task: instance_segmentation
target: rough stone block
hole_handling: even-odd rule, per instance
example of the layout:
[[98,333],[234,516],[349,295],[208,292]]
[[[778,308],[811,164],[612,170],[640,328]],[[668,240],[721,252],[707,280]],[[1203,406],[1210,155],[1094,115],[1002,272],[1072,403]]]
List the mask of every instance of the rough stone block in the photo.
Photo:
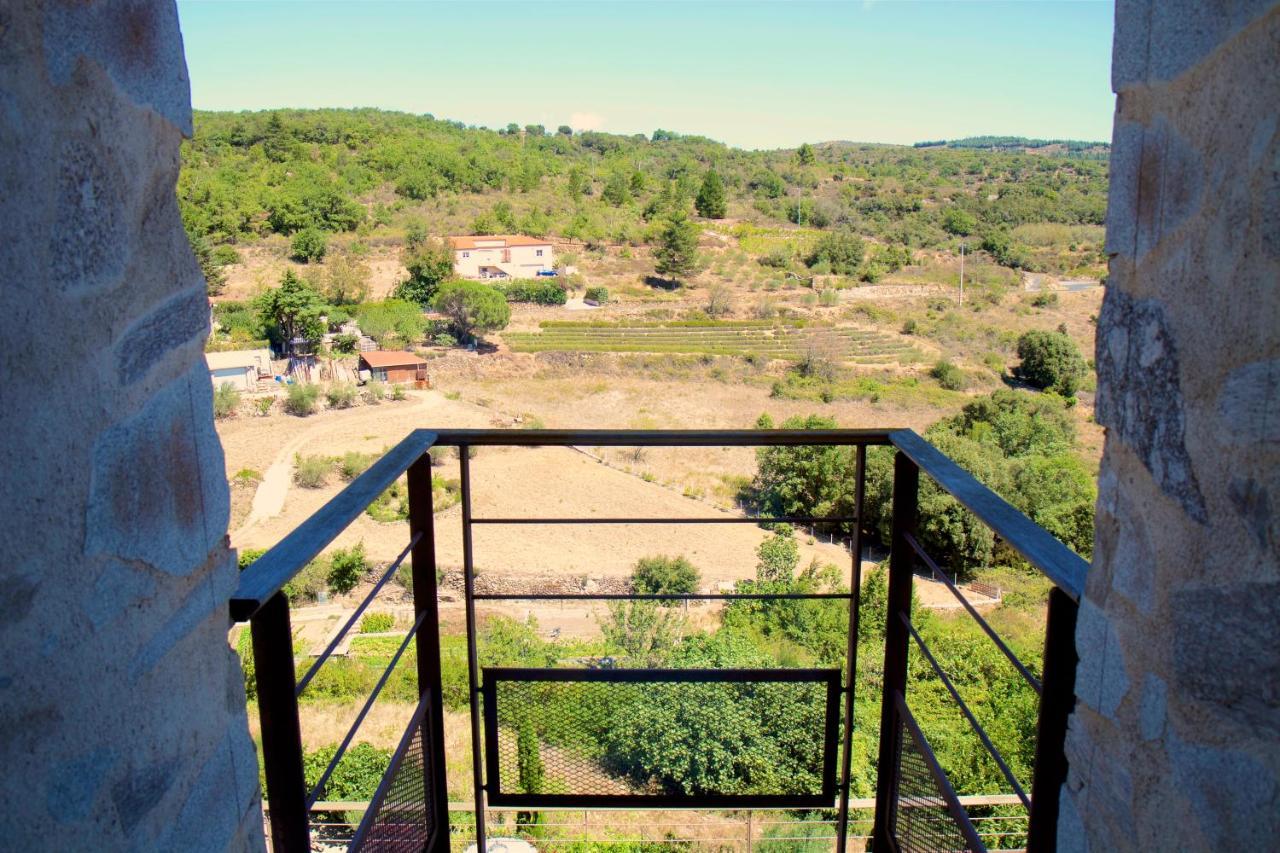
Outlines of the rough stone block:
[[1256,758],[1238,750],[1212,748],[1183,742],[1175,737],[1169,737],[1168,752],[1173,771],[1173,783],[1190,798],[1196,822],[1212,850],[1273,850],[1276,839],[1280,837],[1280,786],[1272,769]]
[[1224,42],[1269,10],[1274,9],[1274,0],[1123,0],[1116,3],[1116,26],[1113,46],[1112,87],[1115,92],[1136,84],[1172,81],[1206,58]]
[[223,473],[223,459],[210,416],[194,420],[193,411],[211,411],[211,389],[204,366],[198,365],[184,377],[162,388],[136,415],[101,433],[94,451],[89,504],[86,513],[86,553],[146,562],[162,571],[176,575],[188,574],[202,564],[215,544],[224,537],[229,517],[229,500]]
[[209,332],[209,317],[208,300],[203,288],[196,288],[176,296],[136,323],[121,338],[115,349],[118,375],[121,383],[126,385],[137,381],[174,349],[204,338]]
[[1103,611],[1087,599],[1081,603],[1077,624],[1076,643],[1079,660],[1077,674],[1076,693],[1080,700],[1104,717],[1113,718],[1129,687],[1124,658],[1118,634],[1115,627]]

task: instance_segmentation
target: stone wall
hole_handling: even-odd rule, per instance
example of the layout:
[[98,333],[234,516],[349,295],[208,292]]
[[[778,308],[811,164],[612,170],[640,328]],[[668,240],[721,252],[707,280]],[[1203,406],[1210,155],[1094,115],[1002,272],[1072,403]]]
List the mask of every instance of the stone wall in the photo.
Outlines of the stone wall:
[[1274,2],[1204,2],[1200,0],[1120,0],[1117,9],[1112,85],[1117,94],[1107,238],[1111,274],[1097,332],[1098,421],[1108,429],[1099,489],[1095,558],[1077,628],[1079,705],[1071,720],[1067,747],[1071,768],[1063,799],[1059,839],[1061,850],[1272,850],[1280,833],[1280,399],[1280,9]]
[[16,850],[235,850],[263,848],[256,759],[247,729],[241,673],[227,642],[227,603],[237,572],[226,541],[228,493],[201,348],[209,324],[204,282],[184,235],[174,191],[182,136],[191,132],[190,92],[173,1],[15,2],[0,4],[0,360],[0,768],[3,847]]

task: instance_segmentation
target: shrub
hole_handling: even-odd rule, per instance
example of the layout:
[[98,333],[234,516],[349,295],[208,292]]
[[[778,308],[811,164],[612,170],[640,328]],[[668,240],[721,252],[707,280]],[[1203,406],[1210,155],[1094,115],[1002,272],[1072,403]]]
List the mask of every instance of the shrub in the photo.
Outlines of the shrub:
[[[371,799],[391,762],[391,750],[378,748],[365,741],[352,745],[343,756],[326,784],[322,799],[346,801],[366,801]],[[336,746],[330,745],[305,754],[304,761],[304,775],[308,789],[314,788],[336,752]]]
[[862,263],[865,253],[865,242],[851,231],[843,230],[822,235],[807,259],[807,264],[816,271],[817,267],[824,263],[828,265],[831,272],[843,275],[854,275]]
[[349,549],[337,549],[332,553],[327,580],[330,590],[337,594],[344,594],[351,591],[358,583],[368,568],[363,543],[361,542]]
[[213,248],[211,254],[212,260],[220,266],[224,266],[242,262],[240,256],[234,246],[223,244]]
[[586,288],[584,296],[584,301],[590,304],[606,304],[609,300],[609,292],[607,288],[602,286],[593,286]]
[[967,384],[963,372],[957,366],[945,359],[940,359],[930,371],[930,375],[939,382],[942,387],[949,390],[958,391],[963,390]]
[[631,581],[634,592],[641,594],[691,594],[697,592],[700,580],[700,573],[684,556],[670,557],[660,555],[642,558],[638,561],[631,575]]
[[710,288],[708,300],[705,310],[708,316],[715,318],[725,316],[733,311],[733,301],[732,294],[729,289],[721,285],[715,285]]
[[437,346],[448,347],[452,347],[457,346],[458,342],[454,336],[446,332],[440,332],[433,337],[433,341]]
[[257,399],[254,403],[254,407],[255,411],[258,416],[267,416],[275,402],[274,397],[265,397]]
[[213,402],[215,419],[224,419],[234,414],[239,406],[241,397],[239,391],[230,383],[224,383],[215,390]]
[[363,617],[360,624],[360,633],[380,633],[390,631],[394,627],[395,619],[392,614],[380,612],[370,612]]
[[287,412],[296,416],[305,417],[315,412],[320,390],[317,385],[295,383],[289,386],[286,399],[284,405]]
[[232,478],[232,482],[236,485],[253,486],[261,482],[263,478],[262,474],[258,470],[247,468],[238,470]]
[[327,250],[327,238],[324,232],[314,228],[304,228],[296,233],[293,237],[290,244],[291,256],[296,261],[306,263],[322,260]]
[[321,488],[327,484],[327,477],[333,466],[333,462],[331,458],[319,455],[307,456],[296,455],[295,460],[295,467],[293,475],[293,480],[296,485],[306,488]]
[[243,571],[261,556],[266,553],[265,549],[241,549],[238,551],[237,562],[239,571]]
[[1038,388],[1055,391],[1065,397],[1073,397],[1087,371],[1087,366],[1075,342],[1065,334],[1057,332],[1033,330],[1023,334],[1017,342],[1017,353],[1022,362],[1015,371],[1019,378]]
[[404,388],[401,384],[397,383],[391,386],[390,398],[394,401],[402,401],[406,399],[406,392]]
[[330,408],[348,408],[354,405],[357,395],[357,390],[355,386],[349,383],[342,383],[329,386],[325,393],[327,402]]
[[1057,293],[1053,291],[1042,291],[1035,294],[1031,300],[1031,305],[1038,308],[1042,308],[1054,306],[1058,304],[1059,298]]
[[360,339],[355,334],[339,334],[334,337],[332,345],[333,352],[341,354],[348,355],[355,353]]
[[323,564],[313,560],[281,588],[290,602],[309,601],[315,601],[327,590],[326,575],[326,570]]
[[377,381],[371,381],[366,384],[363,396],[364,401],[369,404],[374,404],[382,402],[386,396],[386,387],[384,383]]
[[534,280],[518,281],[505,284],[499,288],[509,303],[529,303],[545,305],[564,305],[567,301],[567,295],[565,289],[559,284],[554,282]]
[[347,451],[338,463],[338,472],[343,479],[349,481],[354,479],[364,472],[373,462],[376,457],[372,454],[367,454],[354,451]]
[[407,484],[402,479],[395,482],[376,497],[372,503],[365,510],[370,517],[379,522],[388,523],[402,521],[408,518],[409,510]]

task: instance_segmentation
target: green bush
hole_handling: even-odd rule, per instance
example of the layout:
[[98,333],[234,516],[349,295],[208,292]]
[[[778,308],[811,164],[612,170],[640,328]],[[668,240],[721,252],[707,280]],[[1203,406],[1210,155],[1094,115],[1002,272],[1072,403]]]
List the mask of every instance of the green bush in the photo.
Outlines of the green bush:
[[930,371],[930,375],[939,382],[942,387],[949,390],[958,391],[963,390],[967,384],[963,371],[951,362],[945,359],[940,359]]
[[315,412],[320,392],[319,386],[308,384],[295,383],[288,386],[288,390],[284,405],[286,411],[296,416],[305,417]]
[[609,292],[607,288],[603,286],[594,286],[586,288],[584,295],[584,300],[589,303],[593,303],[598,305],[605,304],[609,301]]
[[327,569],[320,561],[313,561],[308,564],[283,586],[282,590],[291,603],[302,602],[314,602],[320,597],[321,593],[327,592]]
[[327,237],[324,232],[314,228],[305,228],[295,233],[290,244],[290,255],[293,260],[304,263],[309,263],[322,260],[326,254],[327,246]]
[[255,549],[247,548],[238,550],[237,560],[238,570],[243,571],[261,556],[266,553],[265,549]]
[[395,622],[395,618],[392,614],[381,612],[370,612],[363,617],[360,624],[360,633],[379,633],[388,632],[393,629]]
[[293,478],[295,484],[304,488],[318,489],[327,485],[328,476],[333,467],[333,461],[330,457],[319,455],[305,456],[295,455]]
[[406,520],[409,514],[408,491],[406,481],[402,477],[377,496],[364,512],[378,522],[389,523]]
[[344,594],[353,590],[368,569],[364,547],[362,542],[348,549],[337,549],[331,555],[329,572],[327,578],[328,585],[331,591],[337,594]]
[[375,404],[382,402],[387,397],[386,387],[384,383],[375,380],[367,383],[364,392],[363,397],[366,403]]
[[431,300],[432,307],[448,317],[459,338],[463,340],[471,340],[482,336],[487,332],[504,328],[510,320],[510,308],[504,295],[495,288],[478,282],[468,281],[452,281],[442,284]]
[[352,407],[357,397],[357,388],[351,383],[338,383],[328,387],[325,393],[327,403],[330,408],[339,409]]
[[257,399],[254,403],[254,410],[258,416],[267,416],[274,405],[275,401],[275,397],[264,397]]
[[221,266],[236,264],[241,262],[241,258],[234,246],[223,244],[217,246],[212,249],[211,257],[214,262]]
[[359,342],[358,336],[351,334],[339,334],[334,337],[332,344],[332,348],[335,353],[346,355],[354,354],[357,350]]
[[1035,307],[1042,308],[1054,306],[1058,304],[1059,298],[1057,292],[1053,291],[1040,291],[1033,296],[1031,300],[1031,305]]
[[214,414],[216,419],[224,419],[234,414],[238,408],[241,398],[240,392],[229,382],[223,384],[214,391]]
[[398,383],[396,383],[391,386],[390,399],[394,401],[401,401],[405,400],[407,395],[404,386]]
[[641,594],[692,594],[698,591],[700,580],[700,572],[684,556],[670,557],[660,555],[641,558],[637,563],[631,575],[631,582],[634,592]]
[[236,472],[232,478],[233,485],[255,486],[262,481],[263,475],[258,470],[247,468],[243,468]]
[[1065,397],[1073,397],[1087,373],[1087,365],[1076,344],[1068,335],[1054,331],[1033,330],[1023,334],[1018,340],[1017,353],[1021,361],[1015,372],[1017,376],[1032,385],[1042,389],[1055,391]]
[[536,280],[519,280],[501,285],[499,289],[504,295],[509,303],[529,303],[545,305],[564,305],[567,301],[567,295],[565,289],[557,282],[542,281]]
[[355,451],[347,451],[338,463],[338,471],[343,480],[352,481],[370,467],[377,457],[373,454],[362,453]]
[[[371,799],[390,764],[391,750],[377,748],[366,742],[359,742],[348,748],[329,779],[321,796],[322,800],[353,801],[367,801]],[[313,789],[338,750],[335,744],[304,753],[304,774],[308,790]]]

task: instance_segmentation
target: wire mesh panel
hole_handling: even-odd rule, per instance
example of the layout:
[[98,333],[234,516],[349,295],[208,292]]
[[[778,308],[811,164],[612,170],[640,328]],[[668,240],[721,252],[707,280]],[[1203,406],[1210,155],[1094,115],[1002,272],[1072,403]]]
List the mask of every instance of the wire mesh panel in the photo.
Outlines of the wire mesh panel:
[[901,853],[984,853],[986,848],[980,841],[954,791],[946,780],[926,740],[899,695],[899,719],[898,794],[893,813],[893,833]]
[[485,668],[483,690],[488,802],[506,806],[649,806],[703,808],[765,806],[830,808],[836,794],[835,766],[840,688],[840,670],[617,670]]
[[441,829],[447,832],[447,816],[433,816],[432,762],[444,758],[434,754],[425,724],[428,700],[424,697],[413,717],[372,800],[349,847],[348,851],[377,851],[381,853],[418,853],[427,848],[433,833]]

